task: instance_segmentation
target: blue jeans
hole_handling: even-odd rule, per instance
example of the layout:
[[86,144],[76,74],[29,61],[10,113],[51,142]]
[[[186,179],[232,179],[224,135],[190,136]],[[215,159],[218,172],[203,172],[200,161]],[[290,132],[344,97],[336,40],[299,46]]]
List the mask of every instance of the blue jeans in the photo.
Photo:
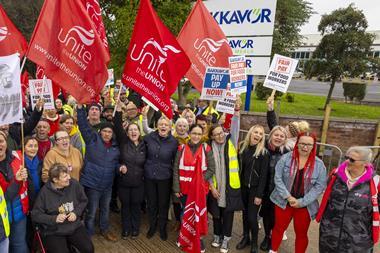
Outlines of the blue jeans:
[[26,240],[26,233],[27,227],[26,229],[27,220],[25,216],[23,219],[17,222],[13,221],[10,225],[9,247],[9,251],[13,253],[28,253],[29,251]]
[[94,235],[95,231],[95,218],[97,209],[99,206],[99,228],[102,233],[107,232],[109,228],[109,209],[112,193],[112,188],[107,189],[103,191],[100,191],[86,187],[84,187],[86,195],[88,199],[87,212],[85,219],[85,225],[88,232],[90,236]]

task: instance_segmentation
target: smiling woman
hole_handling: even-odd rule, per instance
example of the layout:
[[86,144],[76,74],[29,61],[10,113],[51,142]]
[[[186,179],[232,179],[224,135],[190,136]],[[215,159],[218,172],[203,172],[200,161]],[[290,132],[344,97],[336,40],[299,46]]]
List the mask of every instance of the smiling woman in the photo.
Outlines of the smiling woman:
[[320,252],[332,253],[333,252],[372,252],[375,244],[379,241],[379,215],[378,204],[380,201],[380,195],[376,193],[380,189],[379,184],[379,177],[375,172],[373,167],[370,163],[372,153],[370,149],[363,147],[350,147],[346,154],[346,160],[333,172],[322,200],[321,207],[318,213],[317,220],[321,222],[320,229],[320,237],[319,246]]
[[42,174],[42,181],[47,183],[48,177],[48,173],[50,168],[52,164],[57,163],[61,163],[68,167],[70,175],[75,179],[79,180],[80,172],[82,168],[83,164],[83,160],[81,152],[70,144],[70,137],[66,131],[58,131],[54,134],[55,146],[50,150],[49,150],[45,157],[43,165]]

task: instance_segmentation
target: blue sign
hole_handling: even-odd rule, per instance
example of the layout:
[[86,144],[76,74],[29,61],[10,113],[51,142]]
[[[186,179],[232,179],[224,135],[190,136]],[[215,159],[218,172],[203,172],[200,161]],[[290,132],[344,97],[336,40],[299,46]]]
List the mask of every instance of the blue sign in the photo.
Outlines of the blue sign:
[[208,67],[206,70],[203,86],[201,97],[202,99],[209,100],[219,100],[223,99],[223,97],[226,91],[228,84],[230,80],[229,74],[229,70],[228,68],[224,68]]

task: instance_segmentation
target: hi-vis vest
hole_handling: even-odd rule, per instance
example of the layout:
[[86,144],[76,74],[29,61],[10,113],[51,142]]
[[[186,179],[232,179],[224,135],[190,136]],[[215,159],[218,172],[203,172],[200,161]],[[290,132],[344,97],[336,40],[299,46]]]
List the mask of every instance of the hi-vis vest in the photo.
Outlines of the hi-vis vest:
[[186,196],[190,190],[192,180],[195,174],[195,167],[197,159],[201,159],[201,164],[202,172],[205,173],[208,166],[207,162],[206,155],[211,149],[209,145],[205,144],[200,145],[198,149],[194,155],[188,145],[182,144],[178,148],[182,153],[179,163],[179,172],[180,192]]
[[[22,212],[25,216],[28,212],[29,208],[29,202],[27,190],[28,188],[28,183],[26,182],[17,182],[21,185],[20,186],[18,194],[19,200],[17,197],[12,203],[8,203],[9,213],[13,212],[13,205],[15,201],[20,201],[22,209]],[[12,153],[13,159],[11,163],[12,173],[13,171],[14,179],[12,180],[15,180],[15,176],[17,172],[22,164],[22,159],[23,159],[22,155],[20,151],[13,151]],[[0,174],[0,185],[2,189],[3,192],[5,192],[10,184],[2,174]],[[10,217],[7,215],[11,220],[12,216]]]
[[3,191],[1,187],[0,188],[0,213],[3,224],[3,225],[5,232],[6,237],[8,237],[10,233],[10,228],[9,224],[8,215],[7,207]]
[[[212,108],[210,113],[209,114],[210,107],[211,106],[207,106],[201,114],[205,116],[208,116],[210,114],[211,115],[215,113],[215,115],[216,113],[218,120],[220,116],[218,112],[213,108]],[[195,114],[195,111],[194,112]]]
[[[241,185],[240,184],[239,170],[238,157],[236,150],[231,140],[228,140],[228,153],[229,165],[228,163],[229,184],[232,189],[239,189]],[[217,182],[215,174],[213,177],[213,185],[215,189],[219,189],[217,187]]]

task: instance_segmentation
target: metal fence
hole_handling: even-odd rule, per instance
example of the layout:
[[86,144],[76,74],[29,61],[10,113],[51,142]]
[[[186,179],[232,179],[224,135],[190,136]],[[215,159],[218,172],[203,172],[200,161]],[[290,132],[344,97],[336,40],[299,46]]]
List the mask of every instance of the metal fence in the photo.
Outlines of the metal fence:
[[[342,150],[342,149],[335,145],[322,143],[317,142],[317,151],[318,156],[324,163],[328,171],[329,171],[333,168],[337,167],[338,165],[344,161],[344,154]],[[370,149],[374,152],[373,153],[372,163],[374,167],[378,174],[380,174],[380,146],[362,146]],[[244,139],[248,132],[247,130],[240,130],[239,136],[239,140],[243,140]],[[268,134],[265,135],[268,136]]]

